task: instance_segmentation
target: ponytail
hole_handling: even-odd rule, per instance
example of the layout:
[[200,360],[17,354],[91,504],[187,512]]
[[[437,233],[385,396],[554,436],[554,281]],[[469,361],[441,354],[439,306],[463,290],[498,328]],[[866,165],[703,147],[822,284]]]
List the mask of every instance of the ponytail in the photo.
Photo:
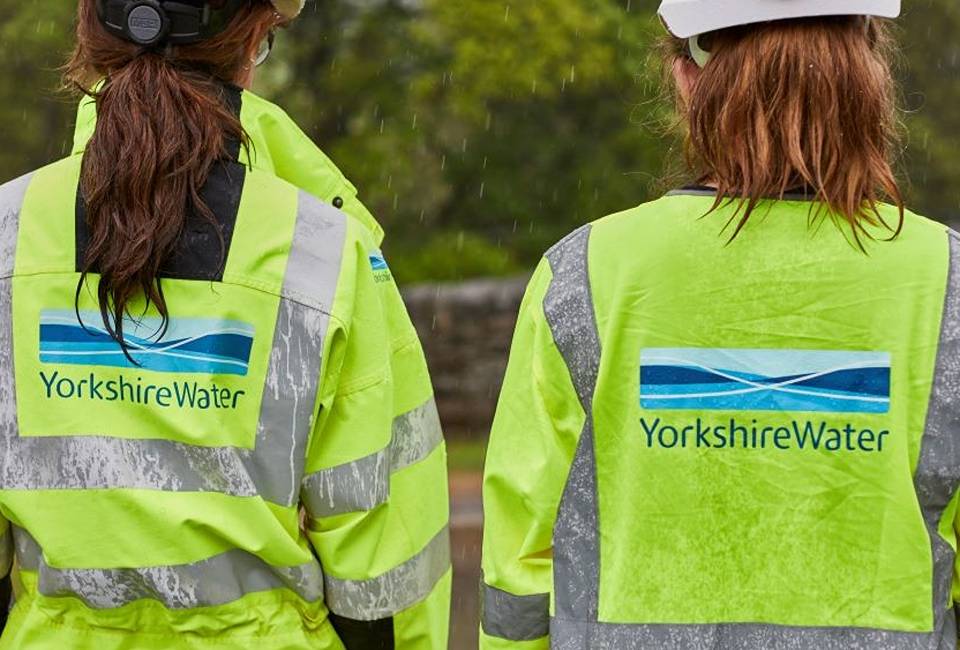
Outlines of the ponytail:
[[102,77],[99,88],[84,91],[95,99],[97,110],[97,127],[84,152],[80,188],[90,240],[85,251],[78,251],[82,274],[77,290],[77,302],[89,274],[99,274],[97,297],[105,328],[129,356],[123,336],[123,320],[131,301],[141,297],[160,313],[165,331],[170,313],[161,288],[160,272],[174,250],[190,214],[208,220],[219,235],[223,259],[223,238],[212,212],[204,202],[200,193],[215,164],[227,159],[231,142],[247,144],[239,118],[228,107],[225,84],[233,81],[250,62],[246,61],[249,42],[269,31],[274,14],[266,2],[253,2],[239,13],[225,32],[207,42],[166,52],[144,50],[108,34],[98,21],[93,0],[80,0],[78,45],[67,68],[67,80],[81,88]]

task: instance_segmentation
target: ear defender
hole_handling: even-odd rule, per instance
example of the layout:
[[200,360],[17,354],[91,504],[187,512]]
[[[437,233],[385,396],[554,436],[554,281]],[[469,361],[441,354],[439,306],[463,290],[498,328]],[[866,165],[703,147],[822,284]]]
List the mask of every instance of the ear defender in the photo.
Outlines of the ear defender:
[[693,60],[701,69],[705,67],[711,58],[711,53],[702,47],[699,40],[701,35],[696,35],[688,39],[688,44],[690,55]]
[[124,33],[127,39],[139,45],[146,47],[155,45],[161,41],[169,30],[169,21],[163,7],[154,0],[140,0],[127,6],[125,20],[123,25]]
[[236,14],[249,0],[219,0],[215,2],[203,0],[98,0],[97,5],[99,21],[111,34],[142,47],[150,48],[165,45],[189,45],[213,38],[224,31]]

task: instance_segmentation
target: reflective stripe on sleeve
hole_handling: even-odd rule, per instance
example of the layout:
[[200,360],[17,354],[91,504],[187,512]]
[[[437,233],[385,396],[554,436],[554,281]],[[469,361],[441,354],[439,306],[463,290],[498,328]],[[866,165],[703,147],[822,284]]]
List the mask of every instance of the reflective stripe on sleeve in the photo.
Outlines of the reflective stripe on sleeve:
[[389,497],[389,484],[391,474],[422,461],[428,457],[443,441],[442,431],[435,401],[431,398],[423,405],[396,418],[393,423],[391,442],[385,449],[352,462],[310,474],[305,478],[302,493],[302,497],[312,517],[326,517],[353,512],[369,511],[386,502]]
[[427,545],[422,551],[409,560],[385,573],[370,579],[354,581],[334,578],[328,575],[325,579],[327,605],[331,611],[340,616],[354,620],[371,621],[392,617],[428,597],[436,585],[451,567],[449,531],[445,526]]
[[525,641],[539,639],[548,635],[550,621],[549,612],[550,594],[539,594],[523,596],[517,596],[483,583],[482,587],[481,620],[483,631],[487,635],[511,641]]
[[0,279],[12,277],[15,267],[15,255],[18,238],[20,214],[25,196],[33,175],[29,174],[0,186]]
[[78,569],[59,569],[49,566],[44,559],[39,544],[25,531],[16,527],[14,534],[18,557],[24,570],[38,572],[38,592],[49,597],[76,597],[93,609],[114,609],[142,599],[156,600],[172,610],[221,605],[235,601],[248,594],[279,589],[289,589],[308,602],[321,600],[323,593],[323,576],[319,563],[312,561],[293,567],[274,567],[255,555],[236,549],[192,564],[135,568]]
[[347,228],[346,216],[303,191],[299,195],[298,212],[284,279],[283,299],[279,308],[273,343],[262,400],[255,451],[244,461],[264,498],[283,505],[297,503],[320,380],[323,350],[340,275]]

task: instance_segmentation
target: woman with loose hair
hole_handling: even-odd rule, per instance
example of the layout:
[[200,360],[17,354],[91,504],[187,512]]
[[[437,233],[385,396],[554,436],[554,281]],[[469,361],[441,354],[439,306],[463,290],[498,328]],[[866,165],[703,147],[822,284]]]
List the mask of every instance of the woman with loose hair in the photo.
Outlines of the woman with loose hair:
[[664,0],[659,11],[672,36],[667,58],[685,131],[691,183],[655,201],[586,225],[550,249],[534,276],[523,305],[486,463],[482,648],[541,648],[687,650],[956,650],[958,637],[954,609],[960,444],[960,238],[945,227],[906,210],[892,166],[897,151],[895,98],[888,19],[899,15],[900,0]]
[[67,68],[66,79],[84,94],[73,155],[0,188],[0,572],[13,568],[15,601],[0,648],[100,650],[202,649],[446,649],[450,580],[444,445],[424,356],[380,247],[383,234],[346,179],[281,109],[246,90],[273,45],[276,32],[302,10],[302,0],[78,0],[77,45]]

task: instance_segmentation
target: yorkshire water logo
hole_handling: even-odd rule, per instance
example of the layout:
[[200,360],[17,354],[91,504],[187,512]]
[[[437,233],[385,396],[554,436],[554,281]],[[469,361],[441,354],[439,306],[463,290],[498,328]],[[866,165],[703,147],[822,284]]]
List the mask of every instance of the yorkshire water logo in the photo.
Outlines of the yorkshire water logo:
[[79,366],[104,366],[145,370],[168,373],[196,373],[245,376],[248,372],[255,327],[247,323],[229,320],[171,318],[163,339],[156,339],[162,328],[160,318],[124,319],[124,338],[134,363],[124,354],[120,345],[104,330],[100,312],[81,312],[82,325],[73,311],[45,310],[40,314],[40,361],[44,363]]
[[847,351],[717,349],[680,349],[648,348],[641,351],[640,390],[641,407],[650,410],[707,410],[860,413],[882,414],[890,411],[891,358],[888,353]]
[[392,275],[383,253],[379,251],[374,252],[369,254],[369,261],[374,274],[374,278],[378,283],[392,281]]

